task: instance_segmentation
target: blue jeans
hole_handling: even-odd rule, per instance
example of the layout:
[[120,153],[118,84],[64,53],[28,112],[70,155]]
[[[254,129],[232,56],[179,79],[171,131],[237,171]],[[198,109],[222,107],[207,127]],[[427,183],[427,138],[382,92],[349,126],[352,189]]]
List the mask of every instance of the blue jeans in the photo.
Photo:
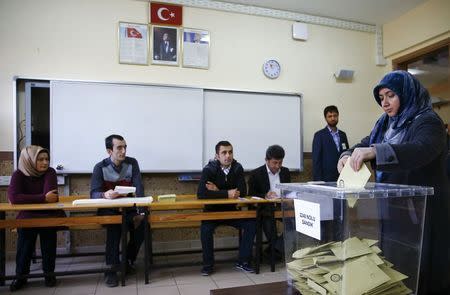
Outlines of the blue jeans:
[[231,226],[238,229],[242,229],[242,238],[239,247],[239,263],[246,263],[250,262],[252,256],[253,244],[256,233],[256,220],[252,219],[236,219],[234,220],[202,221],[201,226],[201,238],[203,253],[203,266],[214,266],[214,240],[213,235],[217,226],[224,225]]

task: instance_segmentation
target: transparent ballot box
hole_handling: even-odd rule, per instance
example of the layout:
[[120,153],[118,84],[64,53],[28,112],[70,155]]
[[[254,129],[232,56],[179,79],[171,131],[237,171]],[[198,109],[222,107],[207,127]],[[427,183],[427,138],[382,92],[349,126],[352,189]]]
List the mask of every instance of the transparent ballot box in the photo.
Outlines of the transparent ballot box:
[[427,187],[372,183],[368,183],[364,189],[338,188],[335,181],[325,183],[297,183],[276,185],[281,189],[285,244],[285,253],[288,282],[303,294],[339,294],[348,295],[371,294],[415,294],[417,290],[426,206],[426,197],[434,194],[433,188]]

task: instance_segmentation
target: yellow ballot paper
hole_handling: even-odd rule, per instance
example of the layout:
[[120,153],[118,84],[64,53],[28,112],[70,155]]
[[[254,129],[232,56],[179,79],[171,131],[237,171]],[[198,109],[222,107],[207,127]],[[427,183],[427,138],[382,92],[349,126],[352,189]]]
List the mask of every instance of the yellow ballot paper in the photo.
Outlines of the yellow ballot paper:
[[364,163],[360,169],[356,173],[350,166],[350,157],[347,161],[341,172],[337,182],[338,187],[349,188],[364,188],[371,175],[370,171]]
[[161,195],[157,196],[158,203],[159,202],[175,202],[176,200],[176,195],[174,194],[164,194],[166,195]]

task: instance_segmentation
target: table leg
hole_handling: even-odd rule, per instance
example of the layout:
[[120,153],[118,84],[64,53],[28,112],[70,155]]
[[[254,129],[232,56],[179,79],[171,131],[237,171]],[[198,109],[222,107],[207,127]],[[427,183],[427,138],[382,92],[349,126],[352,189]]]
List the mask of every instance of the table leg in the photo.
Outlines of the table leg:
[[[6,245],[5,238],[5,229],[3,228],[1,229],[0,230],[0,286],[4,286],[5,284],[5,274],[6,276],[5,269],[6,258],[5,251],[6,253],[6,248],[5,243]],[[5,212],[3,211],[1,212],[0,213],[0,221],[4,221],[5,219]]]
[[121,229],[122,227],[121,234],[121,240],[122,244],[121,251],[122,255],[121,260],[121,286],[125,286],[126,267],[127,265],[127,216],[127,212],[126,208],[122,208],[122,220]]
[[143,224],[144,222],[144,266],[145,284],[149,284],[149,235],[151,235],[150,230],[148,218],[149,216],[149,211],[145,210]]
[[257,208],[256,225],[256,254],[255,261],[256,259],[255,272],[257,274],[259,274],[260,270],[261,255],[262,241],[262,206],[258,206]]
[[274,213],[275,209],[272,204],[269,206],[272,206],[271,208],[269,217],[271,221],[270,232],[271,239],[269,239],[271,255],[270,253],[270,262],[271,272],[274,272],[275,270],[275,250],[274,246],[276,238],[277,238],[276,221],[274,215]]
[[152,237],[151,219],[151,212],[149,211],[148,227],[149,235],[149,242],[148,246],[149,256],[149,264],[152,265],[154,263],[153,258],[153,254]]

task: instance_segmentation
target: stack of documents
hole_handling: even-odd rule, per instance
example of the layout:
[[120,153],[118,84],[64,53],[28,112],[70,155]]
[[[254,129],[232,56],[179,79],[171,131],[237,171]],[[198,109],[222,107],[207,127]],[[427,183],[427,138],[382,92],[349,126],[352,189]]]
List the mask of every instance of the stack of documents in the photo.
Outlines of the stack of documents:
[[175,202],[176,200],[176,195],[174,194],[168,194],[164,195],[159,195],[157,198],[158,202]]
[[115,192],[116,192],[123,195],[132,194],[134,194],[136,191],[136,187],[126,186],[115,186],[114,191]]
[[354,237],[348,239],[343,242],[331,242],[315,247],[308,247],[294,252],[292,256],[295,260],[291,262],[287,263],[287,270],[294,281],[294,285],[303,295],[314,294],[322,294],[355,295],[366,294],[370,295],[383,294],[410,294],[413,292],[406,287],[402,281],[407,278],[407,276],[393,269],[393,265],[378,254],[382,252],[375,244],[379,241],[367,239],[359,239]]
[[154,199],[150,196],[147,197],[142,197],[138,198],[132,197],[127,197],[112,199],[81,199],[75,200],[72,202],[73,206],[103,206],[112,207],[116,206],[133,204],[138,205],[150,205]]

